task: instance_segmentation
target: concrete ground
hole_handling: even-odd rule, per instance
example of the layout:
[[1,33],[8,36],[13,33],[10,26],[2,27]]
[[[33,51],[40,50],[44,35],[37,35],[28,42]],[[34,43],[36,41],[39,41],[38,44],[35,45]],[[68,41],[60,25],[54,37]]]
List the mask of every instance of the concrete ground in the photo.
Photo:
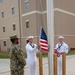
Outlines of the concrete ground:
[[[65,57],[67,58],[66,63],[66,69],[67,67],[66,71],[67,69],[67,74],[65,75],[75,75],[75,55],[73,55]],[[0,59],[0,75],[10,75],[10,69],[9,64],[10,66],[10,60],[8,59]],[[43,75],[49,75],[48,72],[48,58],[43,58]],[[26,65],[25,69],[25,73],[23,74],[28,75],[28,66]],[[37,75],[39,75],[39,67],[37,62]]]

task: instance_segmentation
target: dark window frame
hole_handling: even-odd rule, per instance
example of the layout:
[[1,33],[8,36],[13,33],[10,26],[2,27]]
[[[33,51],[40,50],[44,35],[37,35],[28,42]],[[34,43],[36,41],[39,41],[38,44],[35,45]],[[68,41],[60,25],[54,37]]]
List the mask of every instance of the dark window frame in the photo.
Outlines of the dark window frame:
[[16,24],[13,24],[13,29],[15,32],[16,28]]
[[25,9],[28,9],[29,8],[29,4],[28,0],[26,1],[25,1],[24,5]]
[[26,21],[26,28],[29,28],[30,26],[29,21],[30,20]]
[[6,31],[4,26],[3,28],[3,32],[5,32]]
[[15,8],[13,7],[10,9],[12,10],[12,14],[15,14]]
[[0,0],[0,3],[3,3],[4,1],[5,0]]
[[6,45],[6,41],[3,41],[4,45],[5,47]]
[[4,18],[4,11],[2,11],[1,14],[2,14],[2,18]]

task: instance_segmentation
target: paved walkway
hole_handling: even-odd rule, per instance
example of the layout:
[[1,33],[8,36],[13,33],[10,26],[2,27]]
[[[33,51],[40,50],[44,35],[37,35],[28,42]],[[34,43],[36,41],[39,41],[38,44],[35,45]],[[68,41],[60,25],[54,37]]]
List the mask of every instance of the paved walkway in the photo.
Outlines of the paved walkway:
[[[66,59],[67,64],[66,62],[67,71],[67,75],[75,75],[75,55],[71,55],[73,56],[67,56],[67,61]],[[0,75],[10,75],[10,66],[9,68],[10,63],[9,59],[0,59]],[[48,59],[47,58],[43,58],[43,75],[49,75],[48,72]],[[25,75],[28,75],[28,66],[26,64],[25,71]],[[37,75],[39,75],[39,67],[37,62]]]

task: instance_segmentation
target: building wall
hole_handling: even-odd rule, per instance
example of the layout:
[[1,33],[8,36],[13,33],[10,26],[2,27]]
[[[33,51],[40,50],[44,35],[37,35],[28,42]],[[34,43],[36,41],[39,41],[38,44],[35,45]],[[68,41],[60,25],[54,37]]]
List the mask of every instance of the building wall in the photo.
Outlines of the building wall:
[[[40,28],[43,27],[47,34],[47,15],[46,4],[46,0],[28,0],[28,5],[28,9],[25,8],[25,3],[27,0],[20,0],[20,22],[19,21],[19,13],[18,0],[5,0],[3,4],[2,2],[0,5],[0,13],[3,11],[4,11],[5,15],[4,19],[3,17],[2,19],[1,14],[0,15],[0,40],[1,50],[6,50],[11,43],[9,39],[10,36],[15,34],[19,35],[17,36],[20,37],[20,25],[19,23],[21,22],[21,45],[24,51],[25,51],[26,39],[29,35],[33,35],[34,37],[34,42],[38,44],[39,40]],[[58,41],[58,37],[59,35],[63,35],[65,37],[65,41],[69,46],[70,48],[74,48],[75,41],[74,37],[75,39],[75,32],[74,34],[75,30],[75,26],[74,23],[75,25],[74,19],[75,21],[75,11],[74,9],[75,5],[75,1],[73,0],[54,0],[54,35],[55,33],[54,37],[55,35],[54,43],[56,44]],[[12,15],[11,10],[11,9],[14,5],[15,9],[15,14]],[[14,32],[12,28],[13,23],[17,24],[16,25],[16,29]],[[26,21],[28,21],[29,19],[29,28],[26,28]],[[6,30],[6,32],[3,32],[3,26],[5,26]],[[5,47],[3,42],[6,41],[7,44],[6,45]]]
[[75,1],[73,0],[67,0],[69,1],[65,0],[55,0],[56,2],[55,1],[55,6],[56,8],[60,8],[64,10],[68,11],[72,13],[75,13],[74,6],[75,8]]
[[[18,5],[17,1],[13,0],[14,1],[6,0],[4,1],[5,2],[0,5],[0,12],[1,14],[1,11],[4,11],[4,15],[5,15],[3,19],[1,16],[3,15],[0,14],[0,24],[1,22],[0,26],[1,24],[0,29],[1,27],[0,32],[3,34],[0,34],[0,38],[8,38],[10,35],[15,33],[16,35],[16,32],[19,36],[19,28],[18,15]],[[17,27],[16,26],[16,31],[13,31],[12,27],[13,23],[15,23]],[[12,14],[11,8],[14,7],[15,7],[15,14]],[[2,30],[2,27],[5,26],[6,30],[5,34]],[[10,30],[11,32],[12,33],[9,32]],[[6,8],[5,9],[5,7],[6,7]]]
[[0,41],[0,52],[1,50],[1,39]]
[[[2,3],[0,3],[0,34],[1,46],[1,50],[6,50],[7,48],[10,44],[9,38],[11,35],[18,34],[16,35],[20,36],[19,33],[20,33],[19,28],[19,17],[18,12],[19,14],[18,9],[18,0],[4,0],[4,2]],[[15,12],[16,13],[12,14],[12,10],[13,6],[15,10]],[[16,30],[13,30],[13,24],[17,25],[16,26]],[[4,11],[4,18],[2,18],[1,12]],[[3,32],[3,27],[5,27],[5,32]],[[6,41],[6,46],[4,46],[4,41]]]
[[73,0],[67,0],[69,1],[65,0],[54,0],[55,6],[54,5],[55,9],[54,10],[55,12],[54,17],[55,15],[54,20],[54,25],[55,29],[54,27],[55,31],[55,45],[57,41],[58,43],[57,36],[62,35],[65,37],[65,41],[69,46],[69,48],[75,48],[75,38],[74,40],[75,36],[75,32],[74,34],[75,30],[74,27],[75,29],[75,10],[74,9],[75,5],[75,1]]

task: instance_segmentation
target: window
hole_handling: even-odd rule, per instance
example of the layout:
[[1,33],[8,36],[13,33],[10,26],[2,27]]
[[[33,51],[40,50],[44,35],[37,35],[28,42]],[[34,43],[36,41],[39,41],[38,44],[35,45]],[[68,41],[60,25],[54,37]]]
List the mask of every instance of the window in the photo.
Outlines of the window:
[[13,24],[13,30],[16,30],[16,26],[17,25]]
[[15,12],[14,6],[12,9],[12,14],[16,13]]
[[29,28],[29,21],[26,21],[26,28]]
[[3,27],[3,32],[5,32],[5,27]]
[[4,18],[4,12],[2,12],[2,18]]
[[4,46],[6,46],[6,41],[4,41]]
[[0,0],[0,3],[3,3],[4,1],[5,0]]
[[26,10],[27,8],[28,10],[29,5],[28,0],[24,2],[26,3],[24,5]]

